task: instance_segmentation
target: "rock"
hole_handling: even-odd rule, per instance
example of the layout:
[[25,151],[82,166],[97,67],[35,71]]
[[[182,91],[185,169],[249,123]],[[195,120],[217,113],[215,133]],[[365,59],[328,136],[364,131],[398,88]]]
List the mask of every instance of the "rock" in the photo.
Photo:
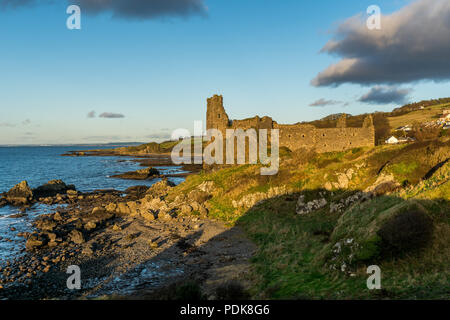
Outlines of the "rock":
[[105,210],[101,207],[95,207],[93,208],[91,213],[94,215],[99,213],[103,213],[104,211]]
[[83,235],[80,231],[76,230],[72,230],[69,234],[70,240],[76,244],[81,244],[85,242]]
[[258,192],[244,196],[241,200],[237,201],[233,200],[232,203],[233,207],[238,208],[250,208],[258,204],[264,200],[277,197],[282,195],[286,195],[291,193],[290,189],[285,186],[281,186],[279,187],[273,187],[269,189],[267,193]]
[[359,191],[352,195],[346,198],[341,199],[338,203],[331,203],[330,206],[330,213],[341,212],[345,209],[354,204],[357,203],[369,200],[373,195],[371,194],[373,193],[367,193]]
[[383,195],[387,193],[395,191],[396,189],[400,187],[399,183],[395,181],[393,175],[389,175],[381,174],[377,179],[375,183],[366,189],[365,192],[369,192],[377,196]]
[[13,188],[6,193],[6,201],[13,205],[23,205],[27,204],[31,202],[33,198],[33,193],[29,186],[28,185],[27,181],[22,181],[22,182],[13,187]]
[[62,217],[60,213],[59,212],[55,212],[53,216],[53,219],[56,221],[62,221]]
[[156,219],[157,217],[150,209],[149,211],[143,212],[142,211],[141,216],[145,219],[149,221],[152,221]]
[[187,196],[190,201],[194,201],[199,203],[201,204],[210,199],[211,197],[211,195],[205,191],[196,189],[196,190],[191,191]]
[[297,202],[296,207],[296,213],[300,215],[305,215],[317,210],[321,209],[327,205],[327,201],[323,198],[314,200],[307,203],[304,202],[304,195],[300,195]]
[[84,229],[88,231],[94,230],[97,226],[94,222],[90,221],[88,222],[84,225]]
[[27,239],[26,246],[26,250],[31,250],[36,249],[42,247],[45,243],[44,239],[43,239],[37,235],[32,235]]
[[115,224],[114,224],[112,228],[113,231],[122,231],[122,229],[119,225]]
[[198,210],[198,211],[202,217],[207,217],[209,212],[207,208],[205,206],[201,205]]
[[169,211],[168,205],[167,205],[166,201],[159,199],[161,198],[155,198],[147,197],[141,200],[141,208],[144,210],[161,211],[159,210],[165,211]]
[[338,175],[338,180],[339,188],[343,189],[347,189],[349,184],[349,180],[346,174],[341,174],[343,173],[339,174]]
[[57,237],[58,236],[54,233],[47,233],[47,235],[50,241],[51,241],[55,242]]
[[197,187],[200,190],[209,194],[210,194],[214,191],[215,187],[215,185],[213,181],[205,181]]
[[387,194],[394,191],[400,187],[400,186],[397,182],[393,181],[389,181],[380,184],[376,186],[372,192],[377,196]]
[[146,194],[149,188],[148,186],[132,186],[125,190],[125,193],[137,199],[143,198]]
[[180,208],[180,212],[181,214],[186,215],[192,212],[192,207],[186,204],[187,205],[182,205]]
[[57,223],[52,219],[48,217],[43,217],[35,222],[36,227],[41,230],[44,231],[52,231],[57,225]]
[[74,190],[67,190],[67,195],[70,197],[77,197],[78,195],[78,191]]
[[96,207],[92,210],[91,214],[82,218],[85,229],[87,227],[85,226],[93,228],[92,227],[93,225],[97,225],[94,228],[105,223],[108,220],[114,217],[115,215],[114,213],[108,212],[103,208],[101,207]]
[[116,212],[117,206],[118,205],[114,203],[110,203],[104,208],[109,212]]
[[126,215],[131,213],[130,209],[127,205],[126,203],[122,202],[117,204],[116,212],[120,214]]
[[147,190],[146,194],[150,195],[156,198],[157,197],[163,197],[167,195],[170,189],[174,187],[176,185],[175,184],[166,179],[164,179],[154,184]]
[[351,168],[347,170],[346,173],[347,178],[350,180],[352,179],[354,174],[354,170]]
[[131,172],[127,172],[122,174],[111,176],[113,178],[117,178],[131,180],[147,180],[153,178],[160,175],[160,173],[157,169],[150,167],[147,168]]
[[[37,198],[44,197],[53,197],[59,194],[63,194],[67,193],[67,191],[71,190],[75,190],[75,187],[72,185],[67,185],[61,180],[51,180],[45,184],[33,190],[33,192]],[[58,197],[58,201],[62,201],[62,197]]]
[[173,219],[173,217],[169,214],[168,213],[163,211],[164,212],[159,212],[158,215],[158,219],[164,221],[169,221]]
[[157,249],[159,247],[158,243],[155,242],[151,240],[148,241],[148,242],[151,249]]
[[83,247],[82,252],[82,254],[89,256],[93,255],[94,251],[93,250],[93,246],[91,244],[87,244],[87,245]]
[[130,215],[133,216],[139,216],[141,211],[141,203],[139,202],[134,201],[131,201],[127,202],[127,207],[128,207],[130,211]]

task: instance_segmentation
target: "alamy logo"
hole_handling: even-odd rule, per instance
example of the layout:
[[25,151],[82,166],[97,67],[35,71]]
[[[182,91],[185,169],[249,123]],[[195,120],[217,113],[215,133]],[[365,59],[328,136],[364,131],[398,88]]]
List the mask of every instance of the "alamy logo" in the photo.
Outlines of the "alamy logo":
[[81,28],[81,10],[79,6],[75,5],[71,5],[67,8],[66,13],[71,15],[67,18],[66,25],[69,30],[71,30],[75,29],[80,30]]
[[369,16],[366,23],[368,29],[371,30],[381,30],[381,8],[376,5],[372,5],[367,8],[367,13]]
[[367,274],[371,274],[367,280],[367,288],[370,290],[377,290],[381,289],[381,271],[380,267],[376,265],[372,265],[367,268]]
[[[202,125],[202,121],[195,121],[194,126],[194,138],[191,138],[190,132],[185,129],[177,129],[172,134],[172,138],[183,137],[190,137],[184,139],[173,148],[171,157],[174,164],[204,164],[211,165],[215,164],[220,165],[225,164],[229,165],[238,164],[257,164],[258,162],[263,165],[260,170],[261,175],[277,175],[279,167],[279,129],[273,129],[269,130],[265,129],[256,130],[251,128],[247,130],[239,129],[226,129],[224,138],[222,131],[215,129],[208,129],[205,136],[203,136]],[[203,149],[203,141],[208,142],[207,146]],[[270,131],[270,148],[268,147],[269,133]]]
[[80,290],[81,288],[81,271],[79,266],[75,265],[70,265],[67,269],[66,273],[71,275],[67,280],[66,284],[68,289],[73,290]]

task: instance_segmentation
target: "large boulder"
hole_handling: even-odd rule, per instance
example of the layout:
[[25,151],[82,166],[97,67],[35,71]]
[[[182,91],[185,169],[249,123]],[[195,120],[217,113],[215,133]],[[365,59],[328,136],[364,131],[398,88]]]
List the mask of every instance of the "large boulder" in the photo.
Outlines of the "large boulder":
[[67,185],[61,180],[51,180],[45,184],[33,190],[33,191],[35,198],[39,198],[52,197],[57,195],[58,194],[63,194],[67,193],[67,191],[71,190],[75,190],[75,187],[72,185]]
[[22,181],[22,182],[13,187],[13,188],[6,193],[6,198],[5,196],[6,201],[13,205],[23,205],[27,204],[31,202],[33,198],[33,192],[28,185],[27,181]]

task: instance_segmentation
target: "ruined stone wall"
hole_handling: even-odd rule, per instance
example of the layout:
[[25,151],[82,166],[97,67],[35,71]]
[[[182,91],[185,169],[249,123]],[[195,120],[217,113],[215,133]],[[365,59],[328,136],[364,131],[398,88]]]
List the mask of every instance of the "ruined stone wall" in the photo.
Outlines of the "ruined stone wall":
[[207,129],[215,129],[224,130],[228,127],[230,123],[229,118],[223,106],[223,97],[216,95],[211,98],[207,99]]
[[242,120],[236,120],[230,121],[223,106],[223,96],[215,96],[208,99],[207,116],[207,129],[215,128],[221,130],[225,138],[225,129],[241,129],[246,130],[252,128],[257,129],[279,129],[280,137],[280,146],[284,146],[293,151],[303,148],[314,149],[318,152],[332,152],[345,150],[360,147],[375,146],[375,131],[371,116],[366,118],[362,127],[358,128],[346,127],[345,114],[339,120],[336,128],[317,128],[313,125],[303,124],[285,125],[287,124],[279,124],[268,117],[261,118],[257,116],[253,118]]

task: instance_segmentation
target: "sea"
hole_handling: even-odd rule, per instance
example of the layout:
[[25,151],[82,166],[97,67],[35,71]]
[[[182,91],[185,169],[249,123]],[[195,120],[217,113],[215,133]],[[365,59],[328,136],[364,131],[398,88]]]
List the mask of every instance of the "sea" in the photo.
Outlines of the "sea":
[[[111,178],[112,175],[137,170],[143,168],[131,157],[105,157],[101,156],[75,157],[60,156],[69,151],[75,151],[99,149],[110,149],[111,145],[87,146],[70,146],[20,146],[0,147],[0,193],[7,191],[20,182],[26,180],[31,188],[40,186],[51,180],[59,179],[68,184],[73,184],[79,192],[89,192],[101,189],[112,189],[123,191],[132,186],[141,185],[150,186],[160,180],[136,181]],[[0,207],[0,266],[12,259],[24,253],[25,240],[17,235],[18,233],[32,230],[32,222],[39,215],[55,211],[55,206],[37,204],[26,211],[26,215],[20,216],[20,209],[10,206]],[[155,167],[163,173],[172,174],[183,172],[181,167]],[[176,184],[181,183],[185,178],[168,178]]]

